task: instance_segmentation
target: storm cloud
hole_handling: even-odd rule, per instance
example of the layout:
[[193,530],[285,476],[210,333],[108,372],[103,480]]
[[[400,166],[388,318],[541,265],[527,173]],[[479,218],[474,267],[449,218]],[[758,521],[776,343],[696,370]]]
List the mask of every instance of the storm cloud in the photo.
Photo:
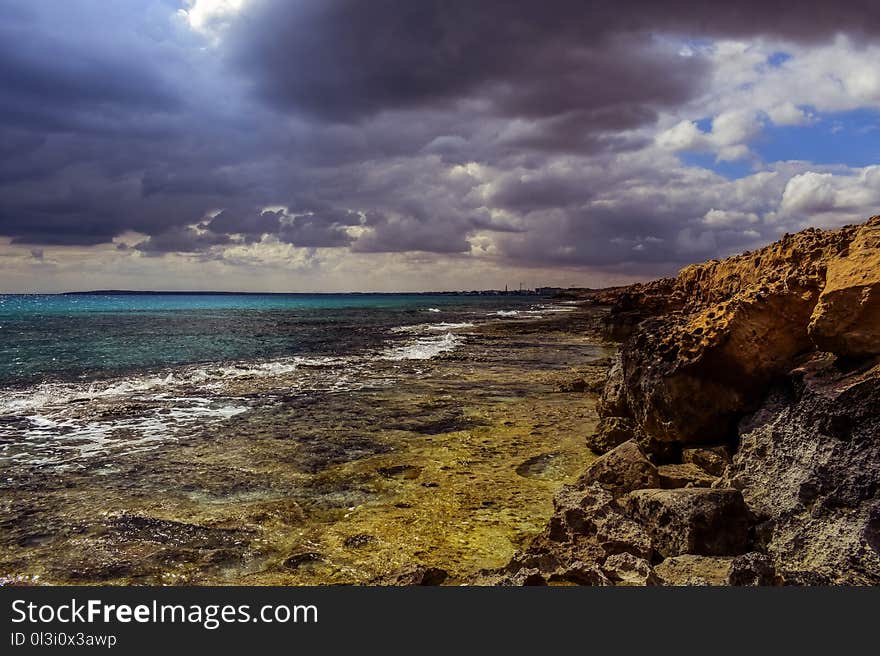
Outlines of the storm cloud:
[[[876,63],[880,8],[874,1],[789,3],[773,0],[719,3],[610,1],[318,0],[137,0],[125,4],[83,0],[0,0],[0,237],[32,250],[116,244],[119,257],[203,254],[248,248],[248,263],[281,246],[308,250],[312,267],[320,267],[320,250],[363,258],[385,253],[433,253],[442,258],[482,258],[496,266],[573,267],[645,276],[669,271],[684,263],[747,248],[804,224],[834,225],[870,209],[880,182],[869,163],[766,160],[752,146],[767,127],[817,123],[816,113],[879,109],[880,87]],[[747,169],[731,176],[718,163],[739,162]]]

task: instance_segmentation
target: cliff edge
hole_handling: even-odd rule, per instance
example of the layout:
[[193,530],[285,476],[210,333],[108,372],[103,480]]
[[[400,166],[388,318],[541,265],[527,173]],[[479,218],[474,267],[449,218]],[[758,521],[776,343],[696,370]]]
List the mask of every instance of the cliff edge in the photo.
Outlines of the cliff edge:
[[594,303],[611,305],[606,327],[607,337],[622,342],[598,407],[601,421],[589,444],[600,456],[575,485],[565,487],[556,498],[556,513],[546,529],[492,581],[511,584],[562,582],[595,584],[754,584],[880,584],[880,215],[864,223],[833,230],[806,229],[754,252],[686,267],[676,277],[590,295]]

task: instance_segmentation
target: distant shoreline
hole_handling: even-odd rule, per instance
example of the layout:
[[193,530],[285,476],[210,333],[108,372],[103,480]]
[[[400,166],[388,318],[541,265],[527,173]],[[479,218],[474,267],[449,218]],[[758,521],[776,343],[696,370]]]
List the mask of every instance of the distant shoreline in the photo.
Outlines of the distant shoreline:
[[542,296],[551,295],[551,292],[540,292],[536,290],[509,291],[497,290],[439,291],[404,292],[249,292],[227,291],[148,291],[126,290],[92,290],[88,291],[77,291],[50,293],[45,295],[81,296],[126,295],[134,296],[145,295],[203,296],[231,295],[236,296],[246,295],[257,296],[350,296],[354,295],[377,296],[422,295],[426,296],[449,295],[482,295],[505,296]]

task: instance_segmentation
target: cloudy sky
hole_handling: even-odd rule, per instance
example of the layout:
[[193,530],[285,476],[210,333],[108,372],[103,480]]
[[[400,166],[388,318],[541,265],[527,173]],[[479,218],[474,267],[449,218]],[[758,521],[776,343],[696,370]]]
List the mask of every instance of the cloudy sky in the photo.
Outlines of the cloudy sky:
[[873,0],[757,0],[698,3],[686,0],[137,0],[0,0],[0,291],[55,291],[96,288],[303,291],[466,289],[526,285],[601,286],[672,273],[684,264],[750,249],[807,226],[834,227],[880,213],[880,4]]

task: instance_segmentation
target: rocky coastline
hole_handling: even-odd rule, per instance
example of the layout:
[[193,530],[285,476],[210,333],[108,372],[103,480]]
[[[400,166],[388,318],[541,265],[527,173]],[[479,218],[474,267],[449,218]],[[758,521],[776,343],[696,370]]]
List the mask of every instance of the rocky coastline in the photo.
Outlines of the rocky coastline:
[[807,229],[754,252],[684,268],[676,278],[582,294],[588,303],[609,308],[603,319],[604,336],[620,344],[597,407],[600,421],[587,443],[599,456],[573,484],[564,486],[554,499],[554,514],[544,529],[502,569],[484,573],[475,583],[510,585],[582,584],[592,585],[880,585],[880,216],[863,223],[834,230]]

